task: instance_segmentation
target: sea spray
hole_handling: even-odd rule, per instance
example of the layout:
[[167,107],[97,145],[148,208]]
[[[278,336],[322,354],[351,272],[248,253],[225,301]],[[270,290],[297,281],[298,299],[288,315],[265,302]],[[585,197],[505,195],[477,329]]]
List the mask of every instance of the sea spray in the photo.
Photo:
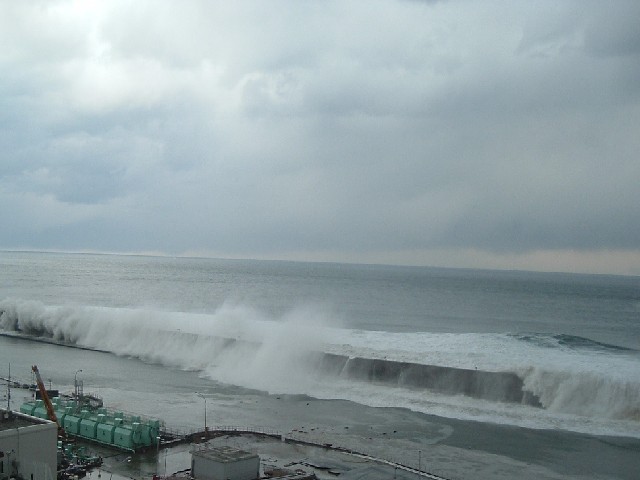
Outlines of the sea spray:
[[[558,417],[549,417],[550,424],[532,407],[540,407],[550,414],[577,416],[566,428],[580,429],[598,422],[600,431],[607,431],[607,420],[638,422],[639,375],[637,351],[600,348],[581,342],[528,341],[523,335],[501,334],[465,334],[399,333],[364,331],[326,326],[324,315],[312,307],[293,309],[280,318],[273,318],[247,306],[224,303],[213,315],[143,309],[46,305],[29,300],[7,299],[0,302],[0,329],[6,333],[110,352],[180,369],[197,371],[216,381],[274,393],[306,394],[321,398],[342,398],[377,406],[402,406],[418,411],[467,418],[491,418],[495,421],[528,424],[533,418],[538,426],[558,424]],[[509,404],[520,406],[515,411]]]
[[588,371],[550,371],[539,368],[532,368],[524,374],[524,388],[534,393],[539,399],[544,408],[554,412],[560,412],[590,417],[640,421],[640,378],[636,375],[631,374],[612,371],[608,376]]

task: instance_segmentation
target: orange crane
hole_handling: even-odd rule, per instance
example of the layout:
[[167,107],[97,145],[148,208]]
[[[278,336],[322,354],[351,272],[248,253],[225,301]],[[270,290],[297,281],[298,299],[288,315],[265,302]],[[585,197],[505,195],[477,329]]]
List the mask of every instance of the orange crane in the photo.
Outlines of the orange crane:
[[64,430],[60,424],[55,413],[53,406],[49,397],[46,389],[41,377],[37,366],[33,364],[32,370],[35,374],[39,391],[40,391],[41,397],[45,405],[49,419],[57,424],[58,428],[58,434],[62,436],[66,436]]

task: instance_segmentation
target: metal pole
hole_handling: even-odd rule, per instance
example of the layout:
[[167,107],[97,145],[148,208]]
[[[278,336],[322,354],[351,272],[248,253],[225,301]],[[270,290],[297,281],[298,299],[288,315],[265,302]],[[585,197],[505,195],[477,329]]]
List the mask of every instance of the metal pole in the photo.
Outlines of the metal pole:
[[157,442],[157,446],[156,465],[156,474],[159,474],[159,469],[160,471],[159,464],[159,446],[161,437],[159,436],[156,437]]
[[84,370],[80,369],[76,371],[74,377],[74,388],[76,409],[77,411],[78,405],[78,388],[77,377],[78,373],[82,372]]
[[10,362],[9,365],[8,377],[7,386],[7,412],[8,414],[11,410],[11,373]]
[[204,430],[205,438],[208,438],[207,419],[207,399],[204,395],[197,392],[195,394],[204,400]]

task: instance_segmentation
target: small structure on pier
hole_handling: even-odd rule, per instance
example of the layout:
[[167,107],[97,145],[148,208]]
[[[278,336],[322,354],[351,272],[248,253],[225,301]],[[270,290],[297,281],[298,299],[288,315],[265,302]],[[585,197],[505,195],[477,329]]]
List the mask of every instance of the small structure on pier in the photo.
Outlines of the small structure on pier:
[[191,467],[191,474],[197,480],[253,480],[259,478],[260,457],[256,454],[226,446],[214,448],[208,447],[196,449],[192,451]]

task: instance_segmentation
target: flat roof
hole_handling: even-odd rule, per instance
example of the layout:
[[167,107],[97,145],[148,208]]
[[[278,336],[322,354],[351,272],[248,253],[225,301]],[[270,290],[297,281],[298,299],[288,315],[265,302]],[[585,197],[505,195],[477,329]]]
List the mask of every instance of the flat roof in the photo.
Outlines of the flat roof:
[[6,410],[0,410],[0,431],[2,431],[50,423],[54,423],[47,420],[41,419],[20,413]]
[[228,463],[260,457],[256,454],[248,452],[228,446],[222,446],[220,447],[211,447],[192,451],[192,455],[197,456],[221,463]]

